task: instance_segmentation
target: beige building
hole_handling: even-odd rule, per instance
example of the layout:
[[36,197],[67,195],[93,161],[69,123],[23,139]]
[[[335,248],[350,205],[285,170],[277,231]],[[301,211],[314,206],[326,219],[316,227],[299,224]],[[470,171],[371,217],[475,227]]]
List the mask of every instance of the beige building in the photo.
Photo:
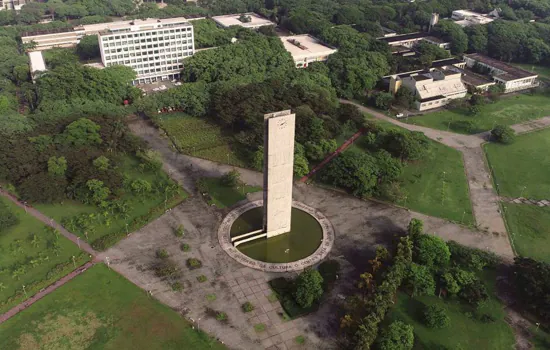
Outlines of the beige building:
[[476,53],[463,56],[468,68],[473,69],[485,69],[488,74],[496,84],[500,84],[504,86],[504,92],[507,93],[533,88],[539,86],[538,75],[520,68],[516,67],[495,59]]
[[436,69],[434,68],[427,71],[419,73],[414,73],[406,77],[401,78],[401,85],[410,89],[413,93],[416,99],[415,108],[421,111],[436,108],[446,105],[451,100],[465,97],[467,93],[467,89],[461,80],[461,72],[450,69]]
[[280,37],[286,50],[291,54],[297,68],[303,68],[307,67],[309,63],[320,61],[326,61],[330,55],[338,51],[334,48],[325,44],[316,38],[307,34],[302,35]]
[[488,14],[483,14],[468,10],[456,10],[452,12],[451,19],[461,26],[464,27],[475,25],[482,25],[490,23],[500,16],[498,16],[498,11],[495,10]]
[[229,15],[215,16],[211,18],[221,27],[226,28],[232,26],[240,26],[246,28],[252,29],[256,29],[265,26],[275,26],[276,24],[268,19],[261,16],[252,12],[241,14],[231,14]]

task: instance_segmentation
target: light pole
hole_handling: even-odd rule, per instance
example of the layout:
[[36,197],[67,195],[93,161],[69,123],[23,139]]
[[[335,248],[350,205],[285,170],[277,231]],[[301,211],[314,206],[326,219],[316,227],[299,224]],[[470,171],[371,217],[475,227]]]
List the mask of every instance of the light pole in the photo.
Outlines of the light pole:
[[76,265],[75,256],[72,256],[72,257],[74,268],[76,268]]
[[26,292],[25,285],[22,285],[23,291],[25,295],[26,299],[27,297],[27,293]]
[[200,331],[199,322],[201,319],[202,318],[198,318],[197,321],[197,331]]
[[520,196],[521,197],[523,197],[523,194],[526,189],[526,186],[523,186]]
[[464,219],[465,213],[465,211],[463,211],[462,220],[461,218],[461,222],[462,224]]

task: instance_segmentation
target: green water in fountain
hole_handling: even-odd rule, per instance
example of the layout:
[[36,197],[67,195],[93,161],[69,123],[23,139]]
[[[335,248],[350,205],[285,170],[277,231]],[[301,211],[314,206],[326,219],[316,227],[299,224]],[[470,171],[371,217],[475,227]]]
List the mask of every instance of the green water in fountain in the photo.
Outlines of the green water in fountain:
[[[317,220],[309,214],[296,208],[292,208],[291,227],[291,231],[271,238],[260,238],[237,246],[237,249],[249,257],[258,260],[270,263],[284,263],[296,261],[305,258],[314,253],[321,243],[323,236],[321,227]],[[249,210],[236,219],[232,226],[230,231],[231,237],[236,236],[261,229],[263,222],[263,208],[260,207]]]

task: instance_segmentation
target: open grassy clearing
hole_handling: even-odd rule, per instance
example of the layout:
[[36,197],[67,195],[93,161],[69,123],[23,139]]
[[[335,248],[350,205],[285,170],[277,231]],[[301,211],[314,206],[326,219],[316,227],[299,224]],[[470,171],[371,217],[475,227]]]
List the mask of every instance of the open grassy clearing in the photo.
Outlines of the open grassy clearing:
[[[396,203],[416,211],[430,215],[447,219],[467,225],[474,223],[471,205],[469,197],[469,191],[462,156],[460,152],[430,139],[431,149],[426,158],[420,161],[410,162],[405,164],[403,173],[399,179],[403,190],[405,194],[404,198]],[[366,151],[362,144],[362,137],[346,151]],[[399,128],[397,126],[391,125],[389,127]]]
[[[436,129],[451,131],[464,134],[473,134],[483,132],[492,129],[496,124],[511,125],[539,118],[550,115],[550,97],[542,94],[527,94],[504,96],[498,101],[494,103],[489,103],[481,107],[479,113],[474,116],[469,114],[467,109],[443,110],[418,116],[408,118],[404,121],[410,124],[424,126]],[[466,122],[474,123],[472,128],[467,127]]]
[[532,205],[503,203],[502,205],[510,236],[514,247],[518,255],[530,257],[550,264],[550,208],[546,207],[539,207]]
[[550,147],[550,129],[546,129],[518,136],[515,142],[510,145],[505,145],[494,143],[485,144],[485,150],[493,175],[495,184],[500,195],[510,197],[519,197],[521,196],[532,199],[550,199],[550,178],[548,175],[548,169],[550,169],[550,154],[548,150]]
[[246,194],[261,191],[261,187],[245,185],[241,184],[236,187],[229,187],[222,184],[220,178],[205,178],[204,181],[207,187],[207,191],[209,196],[208,203],[210,205],[215,205],[219,208],[223,208],[230,207],[240,201],[246,199]]
[[[505,315],[502,305],[494,294],[495,285],[495,277],[494,272],[486,272],[483,279],[491,298],[476,311],[456,299],[445,299],[434,296],[424,296],[412,298],[403,292],[399,292],[396,304],[388,316],[388,320],[400,320],[414,327],[415,341],[414,349],[477,349],[492,350],[513,349],[515,342],[513,332],[504,319]],[[445,308],[450,319],[450,325],[442,329],[434,329],[426,327],[422,320],[422,312],[425,305],[439,305]],[[486,323],[476,319],[477,315],[488,314],[494,318],[495,322]]]
[[[79,264],[87,260],[87,256],[81,257],[78,247],[37,220],[25,213],[25,211],[6,199],[0,198],[19,219],[19,224],[0,232],[0,314],[31,296],[57,279],[73,270],[72,256],[78,257],[75,263]],[[26,296],[22,290],[25,285]]]
[[230,137],[224,136],[220,127],[202,118],[193,117],[180,112],[159,116],[158,121],[180,152],[189,155],[221,163],[242,167],[246,166],[245,162],[239,157],[238,151],[231,141]]
[[154,299],[147,296],[145,292],[102,264],[95,266],[35,304],[31,308],[20,313],[0,326],[0,349],[180,349],[224,349],[225,347],[211,338],[206,334],[192,329],[190,324],[175,312]]
[[[135,231],[164,213],[166,209],[175,206],[188,196],[178,185],[178,192],[170,195],[152,193],[143,197],[128,191],[123,194],[121,198],[127,201],[128,205],[126,216],[112,216],[108,211],[104,212],[96,206],[84,204],[79,202],[67,200],[59,204],[39,204],[35,207],[46,215],[63,224],[66,228],[89,242],[93,242],[111,235],[105,246],[94,246],[98,249],[103,249],[115,243],[126,233]],[[137,159],[129,157],[123,157],[118,164],[122,171],[130,180],[141,179],[146,180],[153,184],[161,182],[168,182],[173,183],[164,172],[160,170],[155,172],[146,170],[140,171],[138,167],[139,163]],[[83,229],[78,225],[71,224],[71,219],[76,220],[80,215],[89,217],[85,220],[90,227]]]

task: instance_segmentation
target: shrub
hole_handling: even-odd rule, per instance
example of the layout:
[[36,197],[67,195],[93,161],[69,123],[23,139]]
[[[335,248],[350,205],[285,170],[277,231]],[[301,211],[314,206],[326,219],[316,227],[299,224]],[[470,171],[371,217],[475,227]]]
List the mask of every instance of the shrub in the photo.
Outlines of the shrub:
[[550,265],[546,263],[537,261],[530,258],[516,257],[513,265],[514,275],[514,280],[519,301],[530,311],[534,313],[545,321],[550,321],[550,298],[547,297],[550,295]]
[[172,283],[171,286],[172,290],[176,292],[181,292],[183,289],[183,285],[179,282],[174,282],[176,283]]
[[0,232],[2,232],[13,226],[17,225],[19,222],[19,220],[16,214],[12,212],[10,208],[1,200],[0,201]]
[[207,277],[205,275],[201,275],[197,277],[197,281],[201,283],[205,282],[207,281]]
[[202,262],[199,260],[195,258],[188,258],[186,262],[189,269],[194,270],[192,269],[197,269],[201,267],[202,267]]
[[441,238],[433,235],[421,234],[415,241],[414,260],[420,264],[430,267],[442,267],[448,264],[450,260],[451,254],[447,245]]
[[179,277],[181,273],[176,264],[172,261],[168,259],[160,259],[153,267],[153,272],[154,270],[156,276],[159,277],[166,277],[175,278]]
[[182,243],[180,247],[183,252],[187,252],[191,250],[189,249],[191,249],[189,244],[185,243]]
[[318,270],[321,275],[323,279],[323,283],[325,291],[337,280],[337,277],[340,270],[340,263],[335,260],[326,260],[319,265]]
[[203,194],[208,192],[208,186],[207,181],[205,178],[201,178],[196,182],[196,186],[199,193]]
[[228,321],[228,317],[226,313],[224,312],[218,312],[216,315],[216,320],[220,321],[221,322],[226,322]]
[[230,187],[235,187],[239,184],[240,180],[240,173],[236,170],[232,170],[221,177],[220,181],[223,186]]
[[413,327],[404,323],[400,321],[396,321],[391,323],[387,329],[383,331],[378,344],[380,350],[411,350],[414,345],[414,336]]
[[247,313],[253,311],[255,308],[253,304],[249,302],[245,302],[242,306],[242,308],[243,312]]
[[491,315],[487,314],[483,313],[485,314],[481,314],[478,318],[481,322],[486,323],[492,323],[496,322],[496,318]]
[[439,328],[437,329],[448,327],[450,323],[450,319],[446,312],[445,308],[439,305],[430,305],[425,308],[423,314],[423,319],[426,326],[430,328]]
[[468,303],[476,308],[482,305],[489,297],[488,293],[485,286],[483,282],[477,279],[471,283],[464,286],[459,293],[459,296]]
[[212,302],[216,300],[217,298],[218,297],[214,294],[207,294],[205,298],[210,302]]
[[183,225],[179,225],[174,232],[175,236],[178,237],[183,237],[184,235],[184,227]]
[[169,257],[169,253],[164,249],[158,249],[156,252],[156,254],[157,258],[162,259],[167,259]]
[[265,324],[261,323],[254,325],[254,327],[255,331],[259,333],[265,331],[266,327]]
[[411,296],[427,295],[435,295],[435,282],[431,272],[426,266],[416,264],[412,263],[409,267],[407,273],[406,282],[408,286],[412,291]]
[[294,293],[294,297],[296,301],[301,307],[306,308],[311,306],[314,302],[319,300],[323,293],[323,279],[321,275],[317,270],[311,269],[307,269],[299,275],[296,281],[296,288]]
[[298,335],[300,336],[295,337],[295,341],[296,343],[301,345],[305,343],[306,339],[303,335]]
[[480,271],[486,267],[496,267],[500,259],[494,253],[474,248],[467,247],[453,241],[448,241],[447,245],[451,254],[451,260],[458,265],[467,269]]
[[515,131],[508,126],[502,125],[497,125],[491,132],[492,137],[498,142],[505,144],[510,144],[514,142],[515,140]]

